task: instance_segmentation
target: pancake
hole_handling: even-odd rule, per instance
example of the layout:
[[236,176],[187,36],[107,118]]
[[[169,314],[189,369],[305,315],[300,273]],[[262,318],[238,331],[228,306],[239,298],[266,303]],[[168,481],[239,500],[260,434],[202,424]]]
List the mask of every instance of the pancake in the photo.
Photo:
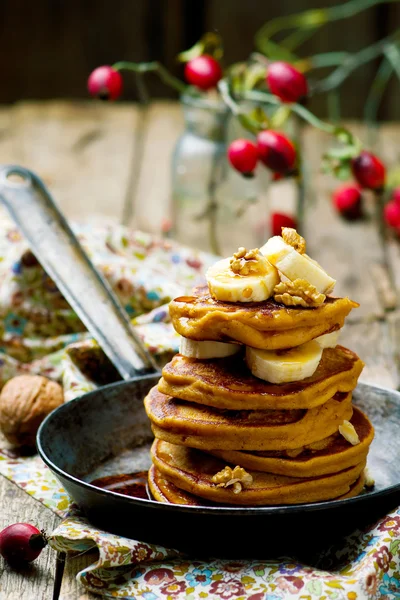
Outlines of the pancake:
[[181,444],[205,450],[217,449],[240,450],[282,450],[298,448],[323,439],[337,431],[339,426],[345,419],[349,420],[352,415],[351,393],[338,393],[324,404],[308,410],[277,410],[251,411],[247,410],[235,411],[223,410],[183,401],[163,394],[154,387],[149,393],[144,402],[147,414],[151,422],[154,436],[174,444]]
[[[152,465],[149,471],[148,480],[151,493],[154,499],[160,502],[174,504],[193,506],[217,506],[212,502],[196,496],[178,488],[178,487],[167,479]],[[365,481],[365,477],[363,472],[356,481],[350,487],[349,491],[345,494],[335,499],[343,499],[355,496],[361,493],[364,487]],[[225,504],[221,506],[233,506]]]
[[231,465],[239,465],[246,469],[254,470],[295,477],[316,477],[340,471],[366,460],[369,448],[374,436],[374,431],[372,425],[364,413],[354,406],[351,422],[357,431],[360,440],[359,444],[353,446],[340,434],[335,435],[332,439],[328,439],[327,447],[314,451],[308,448],[295,457],[283,456],[268,456],[268,452],[259,452],[251,453],[243,451],[223,450],[212,450],[212,454],[222,459]]
[[237,304],[213,300],[206,285],[194,289],[192,296],[181,296],[172,301],[169,306],[172,323],[176,331],[183,336],[195,340],[237,341],[249,346],[262,349],[283,349],[300,345],[321,335],[337,330],[343,326],[345,318],[358,304],[347,298],[338,298],[328,297],[320,307],[306,308],[287,307],[270,299],[263,302],[254,302]]
[[235,493],[232,486],[226,487],[221,487],[212,481],[212,477],[227,467],[225,462],[192,448],[172,444],[159,440],[154,440],[151,451],[153,463],[165,478],[179,488],[196,496],[219,503],[224,503],[249,506],[288,504],[297,504],[307,502],[314,502],[331,499],[348,493],[352,484],[358,479],[365,467],[365,461],[334,474],[316,478],[295,478],[254,471],[249,472],[253,479],[252,483],[242,489],[239,493]]
[[245,409],[250,410],[281,409],[309,409],[324,403],[338,392],[348,392],[354,389],[364,365],[357,355],[344,347],[336,346],[336,348],[328,348],[323,351],[322,358],[317,369],[313,375],[301,381],[276,385],[257,378],[251,374],[241,354],[221,359],[198,360],[177,354],[164,368],[162,372],[163,377],[158,384],[159,391],[170,396],[197,403],[222,409]]

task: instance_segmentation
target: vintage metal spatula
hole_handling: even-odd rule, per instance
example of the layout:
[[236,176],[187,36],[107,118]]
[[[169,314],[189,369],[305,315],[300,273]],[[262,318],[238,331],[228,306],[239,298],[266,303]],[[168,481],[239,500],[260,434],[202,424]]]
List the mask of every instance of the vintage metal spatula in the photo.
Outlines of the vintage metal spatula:
[[55,204],[50,194],[38,176],[23,167],[12,165],[0,166],[0,200],[4,203],[15,222],[29,243],[33,253],[92,335],[125,380],[140,376],[159,373],[157,367],[135,332],[126,313],[106,281],[95,268],[84,251],[64,217]]

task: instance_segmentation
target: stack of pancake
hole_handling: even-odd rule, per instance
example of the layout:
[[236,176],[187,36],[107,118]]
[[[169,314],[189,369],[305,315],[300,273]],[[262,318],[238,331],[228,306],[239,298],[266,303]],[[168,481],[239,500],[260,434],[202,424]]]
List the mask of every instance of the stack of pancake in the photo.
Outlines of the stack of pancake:
[[[372,425],[362,411],[352,405],[352,393],[363,367],[362,361],[350,350],[336,344],[338,333],[347,315],[358,305],[347,298],[335,298],[324,294],[321,285],[331,289],[335,282],[331,279],[315,280],[312,270],[320,267],[298,248],[300,236],[286,230],[280,239],[304,259],[311,261],[313,269],[288,278],[289,267],[281,263],[273,245],[249,252],[241,250],[231,258],[219,262],[217,282],[224,282],[224,289],[218,289],[213,268],[207,273],[208,285],[195,289],[192,295],[175,299],[169,307],[173,325],[182,338],[181,351],[164,367],[159,385],[152,389],[144,401],[155,437],[151,452],[153,465],[149,472],[149,487],[154,498],[162,502],[195,505],[215,503],[227,505],[264,505],[293,504],[348,497],[360,493],[364,486],[364,471],[369,447],[373,438]],[[226,265],[234,269],[225,284]],[[259,298],[259,278],[263,283],[263,296]]]

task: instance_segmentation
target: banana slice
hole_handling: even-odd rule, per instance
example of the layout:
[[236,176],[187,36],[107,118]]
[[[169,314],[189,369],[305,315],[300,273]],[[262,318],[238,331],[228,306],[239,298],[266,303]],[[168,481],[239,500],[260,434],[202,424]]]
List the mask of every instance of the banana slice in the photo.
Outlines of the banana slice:
[[217,358],[221,358],[233,355],[239,352],[242,346],[238,344],[234,344],[212,341],[195,341],[181,336],[179,353],[190,358],[204,359]]
[[211,266],[206,273],[206,277],[211,295],[217,300],[231,302],[257,302],[266,300],[271,297],[274,288],[279,282],[279,277],[277,269],[269,263],[267,259],[261,264],[260,273],[244,275],[236,274],[231,268],[231,258],[226,258]]
[[279,236],[274,236],[268,240],[266,244],[260,249],[261,253],[265,255],[269,262],[275,266],[282,274],[290,280],[303,279],[307,281],[316,288],[319,293],[326,294],[331,293],[335,285],[336,281],[328,275],[318,263],[305,254],[301,254]]
[[253,375],[268,382],[276,384],[303,380],[313,375],[317,368],[322,356],[322,347],[314,340],[297,347],[279,351],[261,350],[249,347],[246,347],[246,361]]
[[333,333],[324,334],[314,339],[320,345],[322,349],[327,348],[332,348],[336,347],[340,333],[340,329],[336,331],[331,332]]

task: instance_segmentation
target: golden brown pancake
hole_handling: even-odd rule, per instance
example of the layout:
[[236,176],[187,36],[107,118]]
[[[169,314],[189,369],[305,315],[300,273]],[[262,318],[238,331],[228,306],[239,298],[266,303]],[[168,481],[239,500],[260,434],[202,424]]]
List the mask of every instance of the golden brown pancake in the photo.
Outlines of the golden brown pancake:
[[[167,479],[152,465],[149,471],[148,481],[150,490],[154,499],[160,502],[193,506],[216,506],[216,503],[197,497],[190,493],[180,489],[174,484]],[[365,477],[363,472],[356,481],[350,486],[350,490],[345,494],[335,499],[338,500],[355,496],[361,493],[364,487],[365,481]],[[225,504],[221,506],[233,506]]]
[[153,432],[156,437],[174,444],[181,444],[205,450],[217,449],[240,450],[282,450],[298,448],[319,441],[336,432],[344,419],[349,420],[352,415],[351,393],[338,393],[324,404],[308,410],[275,410],[253,411],[243,410],[239,411],[223,410],[179,400],[161,393],[154,386],[145,399],[145,408],[152,425]]
[[355,407],[351,421],[357,432],[360,440],[359,444],[353,446],[339,433],[329,439],[326,447],[320,450],[304,449],[298,456],[292,457],[283,455],[279,456],[270,456],[268,452],[256,452],[252,453],[244,451],[222,450],[214,450],[209,452],[234,466],[239,465],[248,469],[295,477],[316,477],[336,472],[358,464],[366,460],[369,448],[374,436],[374,431],[372,425],[364,413],[359,409]]
[[159,440],[154,440],[151,451],[153,463],[165,478],[179,488],[199,497],[219,503],[253,506],[262,505],[293,504],[326,500],[347,494],[364,469],[365,461],[334,474],[316,478],[295,478],[254,471],[249,472],[253,479],[252,483],[244,488],[238,493],[233,492],[233,486],[221,487],[212,481],[212,477],[227,467],[225,462],[192,448],[172,444]]
[[251,410],[312,408],[324,403],[338,392],[348,392],[354,389],[364,364],[355,353],[341,346],[325,349],[318,367],[312,376],[299,382],[280,384],[272,384],[257,378],[251,374],[241,354],[221,359],[199,360],[177,355],[162,370],[163,377],[158,384],[159,391],[170,396],[197,403],[222,409],[242,409]]
[[180,296],[170,303],[169,308],[173,326],[178,333],[190,339],[197,340],[237,341],[249,346],[264,349],[283,349],[300,345],[321,335],[335,330],[343,326],[345,318],[358,304],[347,298],[336,298],[328,297],[320,307],[304,308],[287,307],[270,299],[263,302],[254,302],[237,304],[213,300],[206,285],[194,289],[192,296]]
[[[164,502],[170,504],[184,504],[188,506],[217,506],[216,503],[194,495],[179,489],[176,485],[164,477],[161,472],[152,465],[149,470],[149,487],[153,498],[159,502]],[[341,496],[333,499],[336,500],[342,500],[345,498],[351,498],[361,493],[364,489],[365,479],[364,472],[358,478],[350,487],[349,491]],[[219,506],[232,506],[232,504],[219,504]]]

